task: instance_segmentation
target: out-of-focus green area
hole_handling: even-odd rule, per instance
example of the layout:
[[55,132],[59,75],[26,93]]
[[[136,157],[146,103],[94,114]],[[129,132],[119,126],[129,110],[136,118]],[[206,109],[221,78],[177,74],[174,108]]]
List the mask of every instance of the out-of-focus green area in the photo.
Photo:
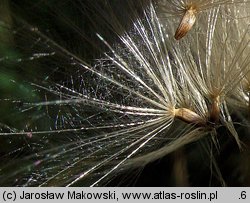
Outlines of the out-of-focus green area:
[[0,4],[0,106],[0,114],[1,116],[0,120],[1,128],[2,132],[11,132],[12,130],[24,127],[20,124],[23,119],[23,115],[19,113],[20,109],[19,108],[22,102],[35,100],[39,97],[35,92],[31,86],[27,81],[25,77],[25,69],[32,69],[35,74],[36,70],[34,66],[28,67],[32,64],[23,64],[21,68],[19,61],[22,57],[22,54],[18,48],[17,43],[17,39],[15,35],[15,29],[13,21],[13,16],[11,12],[10,2],[7,0],[2,0]]

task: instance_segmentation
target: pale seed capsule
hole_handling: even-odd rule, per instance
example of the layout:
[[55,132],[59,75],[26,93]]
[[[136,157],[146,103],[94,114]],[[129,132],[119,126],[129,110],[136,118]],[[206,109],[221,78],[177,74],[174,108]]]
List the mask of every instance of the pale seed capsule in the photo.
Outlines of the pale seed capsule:
[[174,36],[176,40],[180,40],[182,38],[190,31],[194,24],[196,20],[196,17],[197,11],[196,7],[192,6],[191,6],[187,8],[183,17],[176,31],[175,36]]

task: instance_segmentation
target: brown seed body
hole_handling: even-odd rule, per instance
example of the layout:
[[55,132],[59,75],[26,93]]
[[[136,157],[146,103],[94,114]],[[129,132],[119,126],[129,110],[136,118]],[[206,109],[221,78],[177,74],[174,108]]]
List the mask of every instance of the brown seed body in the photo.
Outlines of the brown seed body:
[[189,7],[186,11],[176,31],[175,36],[174,36],[176,40],[180,40],[182,38],[190,31],[194,24],[196,20],[196,18],[197,10],[193,7]]
[[205,124],[205,122],[203,118],[196,113],[191,110],[190,110],[186,108],[179,108],[174,110],[175,118],[177,118],[187,123],[192,124],[196,124],[202,126],[206,125]]
[[219,96],[215,97],[214,97],[211,105],[210,116],[209,121],[213,123],[217,123],[219,122],[220,110],[220,100]]

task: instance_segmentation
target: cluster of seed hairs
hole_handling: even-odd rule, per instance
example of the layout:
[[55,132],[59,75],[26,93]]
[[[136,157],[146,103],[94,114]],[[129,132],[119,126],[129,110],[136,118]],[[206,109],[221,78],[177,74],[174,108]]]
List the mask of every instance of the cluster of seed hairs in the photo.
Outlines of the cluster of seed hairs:
[[164,1],[159,1],[159,5],[162,6],[162,10],[164,14],[164,15],[169,14],[168,17],[171,15],[174,16],[180,15],[182,17],[174,35],[176,40],[179,40],[185,36],[192,28],[196,21],[197,17],[199,14],[215,7],[218,6],[233,4],[239,4],[245,2],[240,0],[239,1],[229,0],[213,0],[215,1],[207,0],[179,0],[181,1],[175,0],[166,0]]
[[[25,76],[25,81],[17,77],[9,80],[12,85],[20,91],[24,91],[28,97],[20,95],[1,98],[2,105],[12,109],[5,118],[5,124],[1,119],[1,144],[0,185],[7,186],[105,186],[127,171],[136,172],[151,163],[179,150],[190,144],[202,141],[210,159],[206,164],[212,175],[216,177],[221,185],[227,185],[213,156],[211,146],[215,146],[217,154],[220,150],[220,136],[227,134],[227,139],[233,137],[239,148],[244,150],[234,119],[240,117],[245,133],[249,128],[250,101],[249,97],[250,81],[250,35],[248,14],[250,10],[249,0],[148,0],[124,1],[127,11],[121,18],[116,10],[119,6],[112,6],[111,0],[103,0],[90,4],[90,1],[77,1],[80,13],[88,13],[92,27],[98,27],[97,20],[105,31],[93,32],[97,42],[84,33],[85,23],[81,27],[71,19],[67,19],[64,14],[48,3],[48,9],[54,12],[52,16],[64,19],[65,31],[71,31],[70,40],[78,39],[79,46],[98,47],[99,55],[94,61],[82,59],[89,55],[89,48],[84,54],[61,41],[46,29],[34,25],[16,14],[9,15],[12,20],[1,21],[2,31],[13,38],[7,45],[18,53],[15,57],[10,57],[9,52],[0,58],[3,69],[14,67]],[[36,67],[35,73],[30,71]],[[130,23],[124,23],[130,18]],[[179,185],[185,185],[180,181]]]

